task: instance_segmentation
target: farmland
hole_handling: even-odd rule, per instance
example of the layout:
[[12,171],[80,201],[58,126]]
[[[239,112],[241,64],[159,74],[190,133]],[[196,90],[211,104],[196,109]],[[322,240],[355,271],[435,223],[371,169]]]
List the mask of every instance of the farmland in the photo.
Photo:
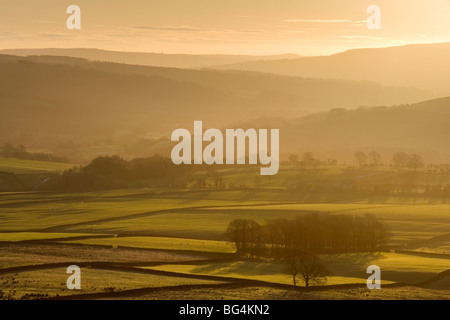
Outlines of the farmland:
[[70,164],[60,163],[28,160],[14,159],[8,159],[0,158],[0,172],[8,172],[18,174],[32,174],[52,172],[58,172],[74,167]]
[[[28,299],[67,298],[71,296],[90,298],[122,298],[163,299],[178,298],[181,291],[194,299],[203,297],[239,299],[246,292],[257,298],[343,299],[347,298],[380,299],[412,298],[412,290],[424,298],[448,298],[445,270],[450,269],[450,199],[444,196],[429,196],[421,194],[385,195],[370,194],[353,190],[330,193],[297,190],[291,182],[305,174],[303,168],[281,167],[280,174],[270,181],[258,181],[259,187],[255,185],[257,171],[253,168],[236,172],[225,168],[221,174],[231,187],[223,188],[186,186],[171,188],[157,185],[141,188],[75,192],[40,192],[36,191],[0,193],[0,288],[3,299]],[[376,253],[323,253],[319,256],[332,274],[326,282],[305,292],[292,287],[292,281],[280,260],[268,258],[242,257],[236,254],[236,247],[225,234],[228,224],[235,219],[250,219],[262,224],[271,219],[290,219],[311,214],[339,214],[363,217],[370,213],[385,224],[389,236],[384,251]],[[41,175],[64,169],[64,166],[40,166],[33,162],[4,161],[0,164],[15,174]],[[65,285],[66,275],[65,268],[72,264],[80,265],[83,275],[83,289],[78,291],[69,291]],[[366,268],[374,264],[381,267],[383,289],[379,292],[370,292],[365,288]],[[314,174],[316,180],[324,179],[337,180],[348,174],[343,168],[331,167]],[[417,172],[416,179],[442,183],[443,178],[431,173]],[[371,168],[374,173],[392,174],[399,180],[399,174],[392,168]],[[207,176],[205,172],[196,172],[184,178],[194,180],[201,176]],[[221,288],[222,296],[214,288]]]

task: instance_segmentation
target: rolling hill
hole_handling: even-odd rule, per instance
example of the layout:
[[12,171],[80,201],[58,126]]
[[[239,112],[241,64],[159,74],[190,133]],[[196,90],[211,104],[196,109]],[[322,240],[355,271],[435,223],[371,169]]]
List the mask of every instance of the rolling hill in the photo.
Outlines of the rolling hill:
[[212,88],[252,100],[269,116],[273,114],[289,117],[293,115],[312,113],[339,107],[354,108],[364,105],[386,105],[417,102],[435,97],[432,93],[420,89],[383,86],[373,82],[294,77],[243,71],[221,71],[204,69],[199,70],[145,66],[99,62],[94,62],[67,57],[41,56],[31,56],[26,59],[37,63],[56,64],[68,64],[86,69],[119,74],[138,75],[168,78],[173,80],[193,83],[206,87]]
[[193,121],[201,119],[209,126],[222,127],[237,119],[250,120],[262,117],[281,117],[290,118],[338,107],[356,107],[362,105],[385,105],[424,100],[431,96],[428,92],[414,89],[389,87],[367,82],[311,79],[242,72],[205,71],[141,66],[87,61],[82,59],[63,57],[21,57],[0,55],[0,101],[2,108],[2,116],[0,120],[0,133],[3,141],[18,143],[44,140],[50,144],[85,137],[104,139],[120,136],[141,137],[149,134],[168,137],[173,130],[182,126],[192,126]]
[[151,53],[137,52],[123,52],[111,51],[89,48],[81,48],[63,49],[49,48],[47,49],[10,49],[0,50],[0,54],[23,56],[37,55],[64,56],[80,58],[91,60],[141,65],[183,68],[200,68],[212,65],[234,63],[247,61],[264,60],[291,58],[299,58],[299,55],[291,54],[267,56],[231,55],[200,55],[178,54]]
[[243,70],[272,73],[295,76],[334,79],[361,80],[373,81],[387,85],[394,86],[415,87],[450,95],[450,73],[443,70],[450,70],[450,43],[438,43],[436,44],[422,44],[383,48],[369,49],[356,49],[328,56],[312,57],[298,59],[284,59],[268,61],[252,61],[218,66],[214,69],[227,70]]
[[357,149],[367,152],[375,150],[380,151],[385,155],[390,155],[395,151],[419,152],[426,161],[448,161],[450,157],[450,97],[426,101],[411,105],[388,107],[361,108],[353,110],[336,109],[329,112],[312,115],[297,119],[280,123],[280,131],[282,150],[322,151],[326,150],[337,156],[340,151],[346,153],[350,160]]

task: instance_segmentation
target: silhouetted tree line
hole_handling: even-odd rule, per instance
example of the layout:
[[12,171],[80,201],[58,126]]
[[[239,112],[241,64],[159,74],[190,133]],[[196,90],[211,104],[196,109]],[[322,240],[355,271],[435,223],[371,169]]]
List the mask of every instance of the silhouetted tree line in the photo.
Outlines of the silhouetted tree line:
[[355,217],[348,215],[316,214],[309,214],[304,216],[300,216],[292,220],[280,219],[267,220],[265,224],[261,225],[254,220],[240,219],[234,220],[230,223],[226,232],[227,237],[235,243],[238,254],[254,256],[270,255],[276,257],[283,257],[288,252],[295,250],[301,250],[314,253],[329,252],[371,252],[380,250],[386,239],[385,229],[381,221],[371,214],[363,217]]
[[315,158],[313,153],[311,152],[304,152],[300,160],[298,154],[290,154],[288,158],[288,161],[283,163],[285,165],[300,166],[305,166],[312,167],[316,168],[321,165],[337,165],[338,161],[334,158],[330,158],[325,161],[321,161],[321,160]]
[[118,156],[101,156],[94,159],[87,165],[83,167],[75,167],[65,171],[61,174],[51,178],[44,182],[39,188],[43,189],[56,191],[63,190],[75,191],[86,190],[96,190],[120,188],[128,187],[130,183],[142,180],[148,180],[166,177],[170,178],[184,173],[190,167],[186,166],[175,166],[170,159],[157,155],[147,158],[137,158],[129,161],[125,160]]
[[43,153],[32,153],[27,151],[25,146],[21,145],[15,146],[9,143],[5,143],[0,149],[0,157],[7,158],[14,158],[26,160],[33,160],[53,162],[67,163],[70,161],[64,157],[55,156],[51,154]]
[[[332,158],[322,161],[315,158],[312,152],[305,152],[301,158],[296,154],[289,154],[288,161],[283,163],[284,165],[317,167],[323,165],[335,165],[339,162],[336,159]],[[417,154],[407,154],[403,152],[396,152],[393,156],[391,162],[394,167],[409,168],[416,170],[425,166],[424,162],[421,156]],[[385,165],[382,161],[382,155],[376,151],[372,151],[367,154],[361,151],[358,151],[354,153],[354,158],[357,165],[362,166],[374,166]]]
[[378,195],[408,195],[413,196],[417,195],[432,196],[450,196],[450,184],[393,184],[388,183],[384,184],[377,184],[372,187],[372,193]]
[[450,196],[450,184],[426,184],[404,183],[372,183],[374,182],[364,183],[349,179],[342,179],[344,180],[332,181],[327,180],[319,181],[299,181],[292,185],[292,188],[301,192],[314,193],[339,193],[350,192],[369,195],[388,195],[392,196],[399,195],[406,195],[413,196],[417,195],[432,196]]
[[300,278],[305,283],[305,287],[308,287],[312,283],[318,284],[325,283],[327,277],[332,275],[331,273],[319,257],[313,254],[297,249],[290,250],[286,250],[286,253],[282,260],[284,262],[285,270],[288,274],[292,275],[294,288],[297,284],[297,278]]
[[[416,170],[425,166],[424,162],[421,156],[417,154],[407,154],[403,152],[396,152],[393,156],[391,162],[393,166],[398,167],[404,168],[408,168]],[[367,154],[363,152],[359,151],[354,154],[356,164],[357,163],[360,166],[367,166],[365,165],[375,166],[382,165],[382,155],[375,151],[373,151]]]

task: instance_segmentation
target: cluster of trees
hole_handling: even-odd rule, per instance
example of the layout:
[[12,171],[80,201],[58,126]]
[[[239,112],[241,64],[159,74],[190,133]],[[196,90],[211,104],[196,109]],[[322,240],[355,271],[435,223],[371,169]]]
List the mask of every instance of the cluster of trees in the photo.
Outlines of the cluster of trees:
[[4,143],[2,147],[0,147],[0,157],[7,158],[13,158],[27,160],[34,160],[43,161],[56,162],[67,163],[69,162],[68,158],[55,156],[51,154],[41,153],[32,153],[27,151],[25,146],[21,145],[15,146],[9,143]]
[[300,250],[295,250],[295,249],[287,252],[283,260],[285,266],[285,270],[288,274],[292,275],[294,288],[297,284],[297,278],[299,277],[304,281],[305,287],[309,287],[310,283],[316,283],[316,284],[325,282],[327,277],[331,275],[331,273],[327,268],[320,258],[316,255]]
[[327,159],[327,161],[322,161],[318,159],[315,158],[313,153],[311,152],[306,152],[302,155],[301,159],[298,154],[290,154],[288,158],[288,164],[292,165],[293,166],[311,166],[316,167],[320,165],[335,165],[339,162],[337,160],[333,158]]
[[450,173],[450,164],[446,163],[442,163],[440,164],[427,164],[425,173],[426,172],[428,174],[434,174],[445,175],[449,175]]
[[227,238],[234,242],[237,250],[237,254],[249,254],[252,256],[258,256],[262,254],[265,248],[264,230],[262,226],[257,222],[253,220],[247,219],[237,219],[230,222],[228,227],[226,231]]
[[[410,155],[403,152],[396,152],[393,156],[391,161],[392,165],[396,167],[409,168],[416,170],[425,166],[424,162],[421,156],[417,154],[412,154]],[[382,164],[382,156],[378,152],[374,151],[367,154],[363,152],[359,151],[354,154],[355,162],[360,166],[364,166],[368,165],[375,166]]]
[[317,214],[308,214],[291,220],[281,219],[267,220],[265,224],[261,225],[254,220],[242,219],[233,220],[229,225],[226,234],[229,239],[235,243],[238,254],[257,256],[269,255],[275,257],[282,257],[288,252],[294,250],[300,250],[317,253],[324,252],[369,252],[380,250],[386,239],[385,229],[381,221],[374,216],[368,215],[361,217],[355,217],[347,215]]
[[393,155],[392,162],[394,166],[398,167],[402,167],[411,168],[415,170],[424,167],[424,162],[421,156],[417,154],[413,154],[409,155],[403,152],[398,152]]
[[[321,165],[335,165],[339,162],[336,159],[332,158],[322,161],[314,157],[313,152],[305,152],[300,158],[298,154],[289,154],[288,161],[283,164],[295,166],[308,166],[317,167]],[[398,152],[393,155],[391,162],[394,167],[411,168],[416,170],[425,166],[424,162],[421,156],[417,154],[407,154],[403,152]],[[355,163],[361,166],[375,166],[382,165],[382,155],[376,151],[372,151],[368,153],[357,151],[354,155]]]
[[391,184],[388,183],[384,184],[380,184],[374,185],[372,190],[373,194],[406,195],[410,195],[441,196],[450,196],[450,184],[444,184],[446,185],[438,184]]
[[266,226],[268,234],[268,242],[272,254],[278,255],[287,249],[295,249],[306,250],[312,252],[371,252],[379,250],[384,243],[386,236],[385,228],[379,219],[372,215],[367,215],[363,217],[355,217],[347,215],[317,214],[308,214],[310,215],[300,216],[293,220],[276,219],[267,221]]
[[378,182],[364,182],[348,179],[337,181],[325,180],[309,181],[310,180],[296,182],[292,187],[297,191],[308,193],[343,193],[348,192],[372,195],[406,195],[413,196],[417,195],[432,196],[450,196],[450,184],[420,184],[412,183]]
[[360,166],[369,165],[376,166],[381,164],[382,157],[378,152],[374,151],[371,152],[367,154],[363,152],[359,151],[355,153],[355,160]]
[[170,159],[157,155],[147,158],[139,158],[128,161],[118,156],[104,156],[98,157],[91,161],[87,166],[81,167],[76,167],[65,171],[61,174],[45,181],[40,187],[42,189],[57,191],[63,190],[70,191],[98,190],[127,187],[129,183],[144,180],[148,180],[165,177],[174,177],[184,173],[188,166],[175,166]]
[[309,214],[290,220],[282,219],[266,220],[264,226],[251,219],[237,219],[230,222],[226,232],[227,237],[235,243],[238,254],[254,257],[269,256],[281,260],[284,264],[286,272],[292,276],[294,286],[296,286],[298,277],[302,280],[307,288],[311,283],[321,283],[331,274],[322,261],[316,254],[326,252],[371,252],[380,250],[386,239],[386,233],[382,222],[372,215],[367,215],[363,217],[355,217],[347,215],[315,214]]

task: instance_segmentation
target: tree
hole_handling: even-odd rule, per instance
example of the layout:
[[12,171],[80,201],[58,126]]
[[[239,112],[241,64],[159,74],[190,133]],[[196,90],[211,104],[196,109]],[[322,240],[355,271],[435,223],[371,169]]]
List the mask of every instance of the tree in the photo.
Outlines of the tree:
[[263,243],[263,234],[261,225],[259,225],[256,221],[252,220],[248,220],[249,247],[248,250],[250,254],[252,257],[257,256],[259,256],[264,246]]
[[380,164],[381,162],[381,156],[378,152],[374,151],[373,151],[369,153],[369,160],[371,165],[376,166]]
[[262,248],[263,247],[262,230],[261,226],[254,220],[242,219],[237,219],[230,222],[226,232],[226,236],[235,243],[238,254],[242,254],[249,253],[253,256],[257,255]]
[[293,284],[295,288],[297,281],[296,282],[297,277],[301,277],[301,278],[305,284],[305,287],[309,287],[311,283],[319,283],[325,281],[327,277],[331,275],[330,271],[326,267],[318,256],[300,250],[292,249],[294,250],[289,250],[284,260],[285,264],[285,271],[293,276]]
[[368,158],[366,154],[363,152],[359,151],[357,152],[356,152],[354,156],[356,161],[359,166],[362,166],[367,164],[367,160]]
[[299,160],[299,156],[296,154],[290,154],[288,158],[290,163],[291,163],[292,166],[296,166],[298,165],[300,161]]
[[318,161],[318,160],[314,158],[314,156],[312,152],[307,152],[303,154],[302,159],[302,163],[307,166],[313,166],[317,165]]
[[409,161],[409,157],[406,153],[402,152],[398,152],[393,155],[392,162],[396,167],[406,167]]
[[420,155],[416,154],[414,154],[410,156],[408,162],[408,167],[412,168],[415,170],[419,169],[417,168],[421,168],[425,165],[424,164],[423,160]]
[[245,250],[247,243],[246,236],[245,231],[246,233],[246,223],[244,219],[237,219],[230,222],[225,234],[227,237],[229,239],[235,243],[236,249],[238,254]]
[[125,176],[127,168],[127,162],[123,159],[118,156],[100,156],[91,161],[91,163],[84,168],[85,172],[96,175],[102,175],[106,176],[109,175],[121,178]]
[[4,157],[9,158],[13,157],[15,152],[15,149],[13,145],[9,143],[4,143],[2,150],[3,148],[2,154]]
[[329,165],[333,166],[338,164],[338,161],[334,158],[331,158],[327,159],[328,166]]

